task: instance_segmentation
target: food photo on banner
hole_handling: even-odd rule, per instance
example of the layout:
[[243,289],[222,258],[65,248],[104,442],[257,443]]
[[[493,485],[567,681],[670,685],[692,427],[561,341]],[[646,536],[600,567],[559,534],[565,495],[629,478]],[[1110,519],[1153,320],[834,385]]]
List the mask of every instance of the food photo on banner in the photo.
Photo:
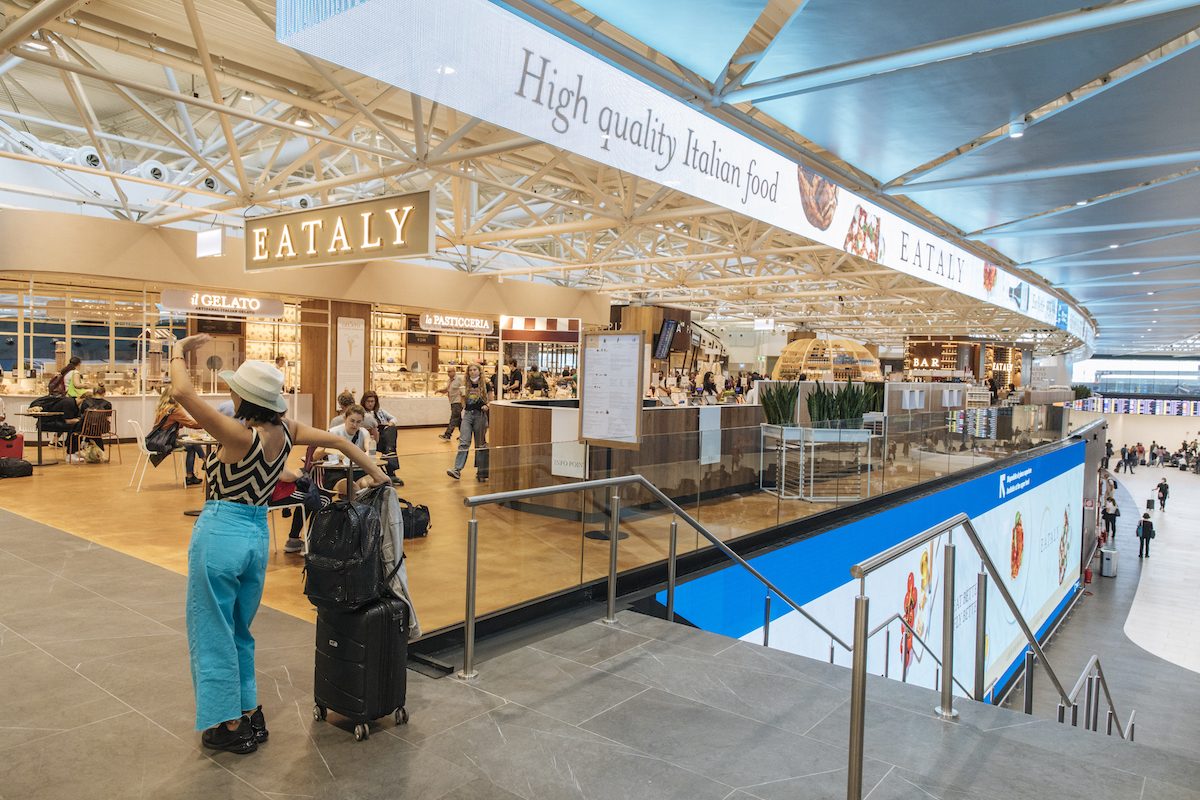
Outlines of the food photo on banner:
[[[968,516],[1022,615],[1040,637],[1053,623],[1080,584],[1084,443],[1077,443],[957,485],[751,559],[752,564],[840,639],[852,643],[854,602],[860,583],[849,576],[851,567],[962,511]],[[896,614],[902,616],[933,653],[929,652],[895,620],[869,641],[867,668],[876,675],[886,673],[892,678],[935,689],[942,644],[945,546],[951,539],[956,546],[954,616],[955,676],[964,687],[973,686],[979,556],[962,528],[954,528],[878,569],[867,577],[866,594],[870,599],[869,630]],[[763,643],[764,591],[745,570],[726,568],[678,586],[675,601],[676,615],[704,629],[759,644]],[[985,682],[991,702],[994,688],[1005,688],[1023,657],[1026,641],[1017,620],[989,579],[986,621]],[[776,597],[771,606],[770,647],[826,661],[830,658],[831,638]],[[851,654],[834,644],[833,662],[850,667]]]

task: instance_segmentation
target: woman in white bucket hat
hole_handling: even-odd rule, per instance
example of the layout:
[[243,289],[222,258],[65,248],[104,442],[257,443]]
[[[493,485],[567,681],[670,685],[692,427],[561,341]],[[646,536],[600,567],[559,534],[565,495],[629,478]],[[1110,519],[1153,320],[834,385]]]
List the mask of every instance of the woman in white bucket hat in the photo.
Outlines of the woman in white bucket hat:
[[220,444],[207,458],[204,466],[211,494],[193,528],[188,560],[187,625],[191,668],[197,705],[196,730],[203,730],[202,742],[206,747],[242,754],[253,752],[268,736],[256,689],[253,638],[249,631],[263,593],[268,547],[267,505],[293,445],[311,445],[337,450],[363,469],[374,485],[390,484],[388,477],[359,449],[343,438],[281,417],[288,407],[282,396],[283,374],[270,363],[246,360],[237,370],[218,373],[230,388],[235,418],[226,417],[200,398],[191,381],[186,357],[211,339],[206,333],[181,340],[174,345],[169,364],[175,400]]

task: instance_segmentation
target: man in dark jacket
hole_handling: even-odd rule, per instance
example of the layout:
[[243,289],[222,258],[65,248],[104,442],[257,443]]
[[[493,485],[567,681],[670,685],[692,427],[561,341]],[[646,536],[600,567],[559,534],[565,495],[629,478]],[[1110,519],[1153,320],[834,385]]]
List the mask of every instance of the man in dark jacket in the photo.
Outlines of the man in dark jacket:
[[1165,511],[1165,502],[1169,494],[1169,488],[1166,478],[1163,478],[1157,486],[1157,495],[1160,507],[1160,511]]

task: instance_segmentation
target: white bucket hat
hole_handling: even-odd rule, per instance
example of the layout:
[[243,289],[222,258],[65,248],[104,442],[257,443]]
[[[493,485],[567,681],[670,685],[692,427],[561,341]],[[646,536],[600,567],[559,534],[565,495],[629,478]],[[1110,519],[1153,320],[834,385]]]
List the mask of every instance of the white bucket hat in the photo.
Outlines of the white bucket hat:
[[242,363],[236,372],[228,370],[220,371],[219,376],[242,399],[281,413],[287,411],[287,404],[281,395],[284,381],[283,373],[271,364],[255,360],[249,360]]

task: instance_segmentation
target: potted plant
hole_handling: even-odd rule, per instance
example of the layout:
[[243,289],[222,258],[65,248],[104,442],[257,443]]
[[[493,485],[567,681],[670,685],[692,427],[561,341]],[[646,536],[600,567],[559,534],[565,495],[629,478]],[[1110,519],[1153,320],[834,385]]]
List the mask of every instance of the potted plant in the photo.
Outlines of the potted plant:
[[796,418],[796,406],[798,401],[800,384],[796,382],[772,383],[760,392],[760,401],[768,424],[780,426],[794,426]]

